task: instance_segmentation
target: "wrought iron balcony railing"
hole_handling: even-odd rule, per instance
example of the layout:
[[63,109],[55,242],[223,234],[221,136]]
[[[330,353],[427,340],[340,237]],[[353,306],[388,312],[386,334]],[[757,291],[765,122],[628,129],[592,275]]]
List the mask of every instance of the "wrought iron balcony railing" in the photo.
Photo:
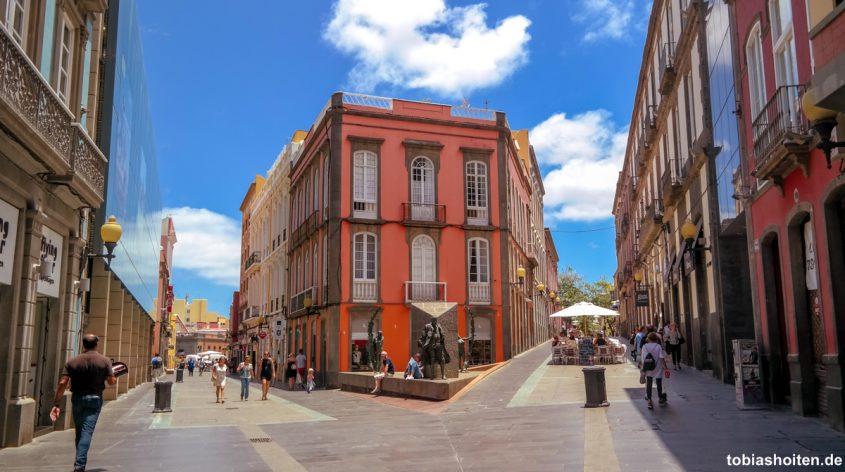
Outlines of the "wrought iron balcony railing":
[[780,86],[774,95],[752,123],[755,163],[755,168],[752,174],[759,179],[775,178],[781,180],[799,165],[806,170],[811,138],[807,121],[801,108],[800,99],[805,87],[801,85]]
[[446,214],[446,209],[445,205],[421,203],[403,203],[403,219],[406,223],[411,222],[434,224],[445,224]]
[[5,28],[0,28],[0,109],[10,109],[24,121],[38,137],[64,164],[63,168],[51,169],[57,179],[74,186],[74,177],[78,176],[98,199],[103,199],[107,160],[82,126],[74,121],[74,117],[45,80],[34,65],[11,37]]
[[670,207],[675,204],[675,203],[680,196],[683,184],[680,164],[677,159],[673,158],[667,161],[667,165],[662,177],[662,192],[664,203],[664,207]]
[[659,87],[662,95],[667,95],[671,92],[674,85],[676,76],[675,65],[675,42],[668,42],[663,44],[659,56]]
[[489,304],[491,299],[490,296],[490,284],[485,282],[468,282],[468,302],[471,304]]

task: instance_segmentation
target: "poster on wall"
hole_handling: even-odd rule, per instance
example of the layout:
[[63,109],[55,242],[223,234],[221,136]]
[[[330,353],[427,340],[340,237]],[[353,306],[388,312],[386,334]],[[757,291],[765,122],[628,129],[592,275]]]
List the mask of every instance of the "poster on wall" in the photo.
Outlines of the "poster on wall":
[[732,343],[734,357],[735,383],[735,389],[737,406],[741,409],[751,409],[762,408],[765,403],[760,367],[759,349],[755,340],[745,339],[734,339]]
[[0,284],[11,285],[15,248],[19,210],[3,200],[0,200]]
[[41,251],[41,263],[47,265],[48,269],[46,274],[40,275],[37,285],[37,294],[54,298],[59,298],[62,267],[61,268],[62,256],[63,237],[53,230],[44,225],[42,232]]

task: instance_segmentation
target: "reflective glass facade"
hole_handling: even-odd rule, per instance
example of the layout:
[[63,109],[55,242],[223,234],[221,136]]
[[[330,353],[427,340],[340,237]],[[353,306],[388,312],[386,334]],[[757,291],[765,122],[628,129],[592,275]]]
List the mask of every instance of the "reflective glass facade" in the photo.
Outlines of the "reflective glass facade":
[[108,180],[105,209],[98,212],[98,226],[108,214],[116,216],[123,229],[123,235],[115,251],[116,257],[112,262],[112,269],[142,306],[152,312],[157,289],[162,208],[153,128],[146,86],[146,78],[140,32],[135,0],[110,1],[109,16],[108,60],[105,67],[106,81],[113,75],[113,90],[104,90],[103,125],[101,137],[105,145],[101,145],[109,160]]
[[742,181],[737,119],[734,112],[736,108],[736,96],[734,80],[731,31],[728,4],[720,1],[710,1],[707,6],[706,29],[713,129],[714,146],[722,148],[716,157],[716,171],[719,218],[723,227],[736,218],[740,210],[739,206],[740,202],[735,196]]

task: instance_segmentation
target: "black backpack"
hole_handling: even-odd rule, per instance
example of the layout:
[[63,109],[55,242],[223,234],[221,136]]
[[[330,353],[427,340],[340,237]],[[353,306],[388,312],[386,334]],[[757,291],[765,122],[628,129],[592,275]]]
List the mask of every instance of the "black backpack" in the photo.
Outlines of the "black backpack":
[[643,365],[642,370],[647,372],[652,371],[656,369],[657,365],[656,361],[653,355],[649,351],[643,360]]

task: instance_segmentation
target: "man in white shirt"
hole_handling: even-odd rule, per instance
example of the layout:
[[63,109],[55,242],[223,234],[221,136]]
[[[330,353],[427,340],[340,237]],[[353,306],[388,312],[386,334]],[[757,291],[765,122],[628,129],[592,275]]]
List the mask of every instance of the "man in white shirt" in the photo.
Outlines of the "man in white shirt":
[[295,359],[297,371],[298,383],[303,387],[306,377],[306,365],[307,361],[303,351],[304,350],[300,349]]

